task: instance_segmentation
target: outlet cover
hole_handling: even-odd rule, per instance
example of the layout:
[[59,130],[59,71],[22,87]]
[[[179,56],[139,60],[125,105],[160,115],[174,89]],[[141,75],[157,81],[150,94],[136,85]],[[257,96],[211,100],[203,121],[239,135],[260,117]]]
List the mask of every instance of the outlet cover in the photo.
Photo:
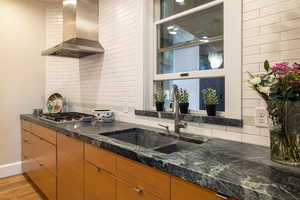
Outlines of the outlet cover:
[[255,126],[260,127],[268,127],[268,123],[269,117],[268,119],[268,114],[267,110],[263,107],[260,107],[256,108],[255,122]]
[[126,104],[123,104],[123,113],[128,113],[129,112],[129,108],[128,103],[124,103]]

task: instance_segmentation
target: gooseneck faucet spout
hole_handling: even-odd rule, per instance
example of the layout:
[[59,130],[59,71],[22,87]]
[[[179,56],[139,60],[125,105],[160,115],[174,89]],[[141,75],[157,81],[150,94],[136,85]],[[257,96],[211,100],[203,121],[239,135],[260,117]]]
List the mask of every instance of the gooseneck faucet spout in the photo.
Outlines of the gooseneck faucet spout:
[[188,123],[185,123],[181,122],[179,107],[179,97],[178,86],[174,84],[172,89],[170,101],[171,102],[173,103],[174,113],[175,111],[174,125],[174,129],[175,133],[180,134],[180,129],[182,128],[186,128],[187,124]]

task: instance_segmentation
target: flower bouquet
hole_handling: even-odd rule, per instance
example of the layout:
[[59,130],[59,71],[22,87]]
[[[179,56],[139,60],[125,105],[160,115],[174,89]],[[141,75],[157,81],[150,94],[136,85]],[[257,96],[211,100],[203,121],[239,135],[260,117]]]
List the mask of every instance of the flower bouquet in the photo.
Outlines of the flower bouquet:
[[265,73],[261,74],[253,74],[249,73],[250,78],[249,82],[254,90],[265,100],[270,119],[272,120],[272,126],[270,131],[271,141],[271,159],[276,162],[292,165],[300,165],[300,65],[296,63],[291,66],[286,62],[275,64],[272,68],[267,60],[264,64]]

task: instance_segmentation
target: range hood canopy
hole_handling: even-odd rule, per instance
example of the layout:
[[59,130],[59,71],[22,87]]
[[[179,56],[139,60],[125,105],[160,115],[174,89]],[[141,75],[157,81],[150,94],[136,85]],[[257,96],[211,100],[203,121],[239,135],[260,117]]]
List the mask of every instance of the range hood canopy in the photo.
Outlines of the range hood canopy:
[[52,48],[46,50],[42,52],[42,56],[60,56],[65,57],[80,58],[91,55],[102,53],[104,52],[104,48],[102,46],[98,41],[98,31],[99,5],[98,0],[63,0],[63,42],[59,44]]

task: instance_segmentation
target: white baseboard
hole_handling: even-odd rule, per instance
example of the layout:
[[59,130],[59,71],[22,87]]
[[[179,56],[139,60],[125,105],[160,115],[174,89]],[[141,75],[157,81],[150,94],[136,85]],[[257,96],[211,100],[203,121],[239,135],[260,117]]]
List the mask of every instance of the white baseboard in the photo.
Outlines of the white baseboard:
[[4,165],[0,165],[0,178],[3,178],[16,175],[19,174],[23,173],[22,172],[21,163],[23,162],[14,162],[16,163],[12,163]]

